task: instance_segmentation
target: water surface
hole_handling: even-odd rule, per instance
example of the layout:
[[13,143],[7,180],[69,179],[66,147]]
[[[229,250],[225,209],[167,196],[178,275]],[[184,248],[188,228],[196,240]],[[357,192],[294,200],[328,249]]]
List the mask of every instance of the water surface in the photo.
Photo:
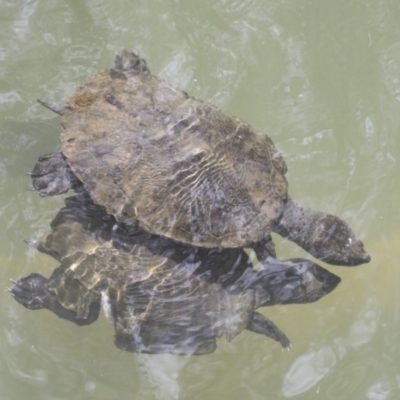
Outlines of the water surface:
[[[171,1],[47,0],[20,0],[0,2],[0,231],[1,285],[0,397],[6,399],[38,398],[47,399],[224,399],[333,399],[364,398],[378,400],[397,398],[400,391],[399,275],[398,268],[400,233],[398,211],[399,198],[400,54],[400,9],[397,1],[334,2],[269,0]],[[222,338],[215,354],[196,357],[134,355],[117,349],[112,342],[113,328],[103,317],[90,326],[80,328],[45,311],[30,312],[16,303],[5,289],[13,279],[36,272],[49,276],[57,262],[25,246],[23,239],[42,239],[48,230],[48,225],[63,203],[62,198],[41,198],[29,191],[30,183],[24,172],[30,171],[39,155],[60,149],[59,118],[36,103],[37,98],[61,102],[88,76],[111,65],[116,53],[122,49],[134,50],[145,57],[152,72],[189,93],[247,121],[270,136],[287,159],[290,195],[303,205],[338,215],[350,223],[373,257],[371,263],[355,268],[327,267],[343,279],[338,289],[315,304],[267,308],[264,313],[286,332],[293,344],[292,351],[283,353],[278,343],[245,331],[229,344]],[[300,248],[276,238],[280,258],[305,257]]]

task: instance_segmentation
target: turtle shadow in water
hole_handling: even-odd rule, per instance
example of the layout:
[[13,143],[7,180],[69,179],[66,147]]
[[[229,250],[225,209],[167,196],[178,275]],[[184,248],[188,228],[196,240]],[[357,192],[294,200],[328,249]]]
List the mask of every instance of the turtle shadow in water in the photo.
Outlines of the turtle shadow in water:
[[43,242],[31,241],[30,245],[58,260],[60,264],[48,279],[35,273],[16,281],[11,291],[14,298],[26,308],[34,310],[46,308],[60,317],[80,325],[88,325],[96,320],[102,308],[115,327],[115,345],[124,350],[142,353],[205,354],[216,350],[216,338],[225,335],[229,341],[245,329],[271,338],[279,342],[285,348],[291,346],[288,338],[274,323],[255,310],[261,307],[283,304],[306,303],[315,301],[332,291],[340,282],[340,278],[310,261],[298,259],[279,261],[272,254],[262,271],[254,270],[248,255],[243,249],[198,248],[178,243],[164,237],[154,235],[143,230],[136,224],[118,223],[113,216],[107,214],[105,208],[94,204],[87,192],[80,188],[80,192],[65,200],[66,204],[51,223],[51,231]]

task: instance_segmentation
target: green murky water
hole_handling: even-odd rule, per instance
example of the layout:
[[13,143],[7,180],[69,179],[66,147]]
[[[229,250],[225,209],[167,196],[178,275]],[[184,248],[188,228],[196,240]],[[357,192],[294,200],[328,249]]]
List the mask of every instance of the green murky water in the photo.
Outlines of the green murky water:
[[[400,305],[398,261],[400,254],[399,208],[400,106],[400,7],[398,1],[245,0],[203,1],[15,0],[0,2],[0,244],[1,274],[0,398],[5,399],[222,399],[393,399],[400,393]],[[246,331],[229,344],[222,338],[217,351],[209,356],[190,357],[134,355],[118,350],[112,342],[113,328],[103,317],[90,326],[79,328],[45,311],[31,312],[18,305],[5,289],[9,281],[36,271],[48,276],[57,262],[28,248],[22,239],[43,238],[53,217],[63,203],[61,198],[42,199],[28,190],[30,183],[26,175],[40,154],[59,149],[59,119],[35,102],[37,98],[53,101],[63,101],[85,77],[111,65],[116,52],[124,48],[137,51],[146,58],[152,71],[198,98],[211,102],[232,115],[237,115],[271,136],[287,160],[290,195],[304,205],[336,214],[346,219],[365,243],[373,262],[356,268],[328,267],[343,278],[337,290],[315,304],[269,308],[265,312],[292,340],[293,350],[283,353],[278,344]],[[277,238],[279,257],[305,256],[298,248]]]

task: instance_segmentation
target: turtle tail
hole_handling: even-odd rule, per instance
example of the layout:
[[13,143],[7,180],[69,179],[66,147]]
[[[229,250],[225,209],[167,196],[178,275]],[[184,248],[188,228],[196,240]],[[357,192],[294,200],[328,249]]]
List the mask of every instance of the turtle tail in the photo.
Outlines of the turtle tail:
[[57,114],[62,115],[63,115],[73,110],[72,109],[72,108],[66,105],[57,103],[51,103],[45,102],[39,99],[36,100],[43,106],[49,109]]

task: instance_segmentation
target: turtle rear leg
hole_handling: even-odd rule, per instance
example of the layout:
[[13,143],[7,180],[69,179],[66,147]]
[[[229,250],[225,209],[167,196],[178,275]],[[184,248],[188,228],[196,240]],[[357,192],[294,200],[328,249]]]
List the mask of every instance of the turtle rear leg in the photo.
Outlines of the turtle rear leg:
[[270,320],[261,314],[257,312],[253,312],[251,317],[249,323],[246,328],[248,330],[271,338],[277,341],[281,344],[284,349],[291,347],[291,343],[283,331],[282,331]]
[[61,194],[66,192],[70,189],[77,189],[82,185],[67,163],[65,158],[61,152],[54,152],[39,157],[38,161],[35,165],[31,175],[32,182],[34,190],[38,192],[41,197],[49,196]]
[[46,278],[39,274],[33,273],[27,277],[20,279],[14,283],[13,287],[10,291],[16,301],[17,301],[25,307],[32,310],[36,310],[44,308],[47,308],[46,305],[48,303],[50,295],[46,285],[48,281]]
[[10,291],[15,300],[30,310],[47,309],[51,311],[59,317],[67,320],[73,322],[78,325],[87,325],[95,321],[98,317],[100,310],[100,302],[92,302],[87,317],[83,318],[78,316],[77,312],[65,308],[57,300],[56,296],[50,292],[47,286],[50,281],[38,273],[32,273],[32,274],[24,278],[17,280]]

